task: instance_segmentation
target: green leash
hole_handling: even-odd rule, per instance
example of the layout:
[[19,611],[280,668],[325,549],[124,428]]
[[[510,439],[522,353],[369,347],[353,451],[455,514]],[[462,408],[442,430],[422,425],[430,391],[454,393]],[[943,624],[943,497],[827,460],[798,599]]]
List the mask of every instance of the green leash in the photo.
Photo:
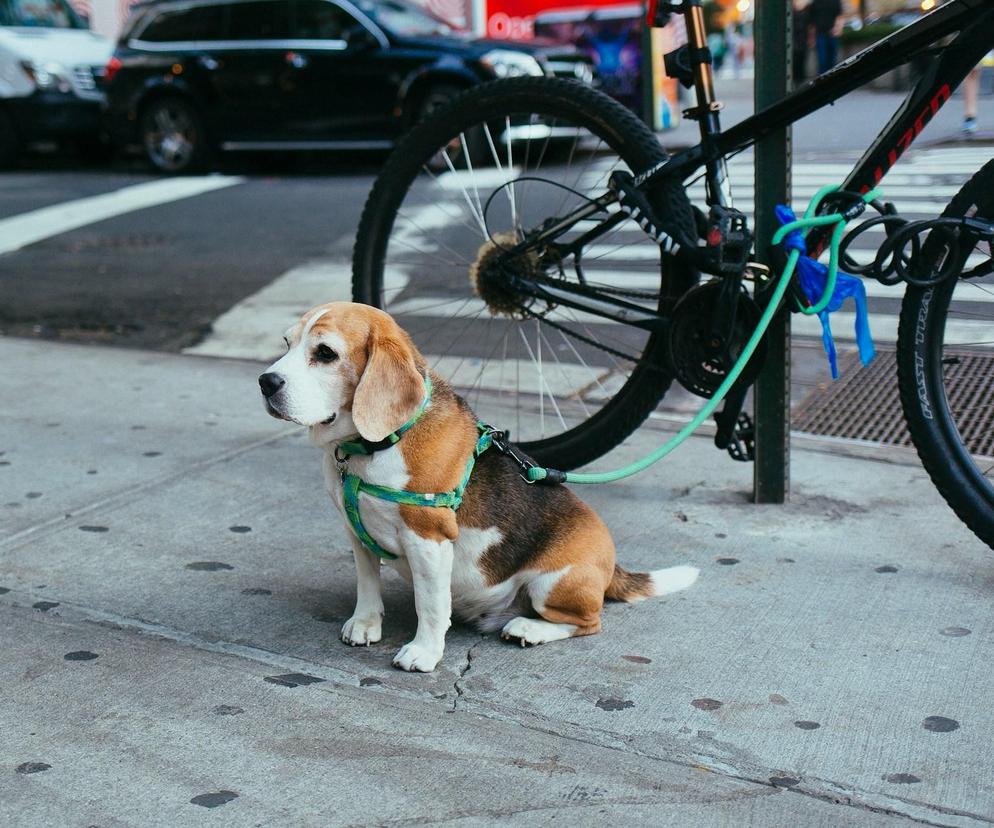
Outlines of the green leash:
[[[738,379],[765,333],[787,290],[801,254],[799,250],[792,250],[769,303],[764,311],[756,328],[737,361],[714,395],[694,418],[665,444],[644,458],[614,471],[601,473],[555,472],[557,479],[561,476],[569,483],[590,484],[613,482],[639,473],[666,456],[687,439],[714,411]],[[843,214],[835,213],[819,216],[814,215],[824,197],[838,190],[839,186],[829,185],[820,189],[812,199],[803,217],[779,228],[774,235],[772,243],[778,245],[788,233],[799,229],[805,232],[814,227],[836,225],[831,238],[829,271],[824,293],[820,301],[812,307],[800,309],[807,315],[817,314],[827,306],[835,290],[838,268],[838,251],[847,220]],[[531,467],[527,473],[528,482],[539,482],[549,477],[550,471],[540,467]],[[863,202],[868,203],[878,197],[879,191],[873,190],[861,196]]]

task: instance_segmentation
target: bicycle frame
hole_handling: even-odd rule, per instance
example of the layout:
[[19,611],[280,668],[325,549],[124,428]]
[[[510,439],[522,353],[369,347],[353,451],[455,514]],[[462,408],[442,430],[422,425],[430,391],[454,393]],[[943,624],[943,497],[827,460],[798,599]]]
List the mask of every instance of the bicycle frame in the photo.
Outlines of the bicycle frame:
[[[751,146],[767,134],[783,128],[824,107],[891,70],[911,61],[939,40],[954,35],[953,39],[943,46],[892,117],[841,185],[843,190],[865,193],[878,183],[896,163],[972,69],[994,45],[994,4],[985,0],[953,0],[799,87],[779,102],[751,116],[726,131],[721,130],[711,65],[702,56],[707,55],[701,0],[683,0],[682,9],[686,22],[698,106],[691,111],[700,123],[701,142],[640,173],[634,180],[639,188],[648,191],[666,179],[677,178],[682,182],[704,166],[708,204],[731,206],[724,157]],[[567,282],[553,287],[517,278],[515,289],[625,324],[655,330],[667,324],[660,314],[607,295],[592,296],[590,289],[573,290]],[[560,219],[510,252],[553,240],[578,222],[601,211],[617,200],[610,192]],[[587,243],[615,227],[620,219],[615,214],[574,241],[571,247]],[[810,255],[818,255],[827,241],[824,232],[812,231],[807,238]]]

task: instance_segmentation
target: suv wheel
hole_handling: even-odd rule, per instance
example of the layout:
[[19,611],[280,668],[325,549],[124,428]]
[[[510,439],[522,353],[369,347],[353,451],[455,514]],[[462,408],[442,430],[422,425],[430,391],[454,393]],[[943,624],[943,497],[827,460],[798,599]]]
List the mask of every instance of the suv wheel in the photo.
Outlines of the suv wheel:
[[452,85],[438,85],[430,88],[420,102],[416,113],[415,124],[420,122],[445,105],[465,89]]
[[208,159],[209,147],[201,117],[192,104],[180,97],[171,96],[155,99],[145,107],[141,119],[141,134],[146,155],[153,166],[162,173],[181,174],[199,171],[205,167]]
[[16,160],[20,149],[20,143],[12,122],[6,112],[0,110],[0,169],[12,166]]

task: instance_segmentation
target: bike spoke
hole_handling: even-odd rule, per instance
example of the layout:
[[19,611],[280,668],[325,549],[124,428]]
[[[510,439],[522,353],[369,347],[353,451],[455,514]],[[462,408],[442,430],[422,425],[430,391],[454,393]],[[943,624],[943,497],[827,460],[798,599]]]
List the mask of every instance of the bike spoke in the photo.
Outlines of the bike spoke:
[[[556,363],[560,373],[567,387],[574,381],[565,369],[555,350],[548,341],[540,327],[539,332],[542,340],[551,354]],[[581,397],[575,392],[570,396],[576,398],[583,409],[586,416],[589,417],[590,413]]]
[[506,173],[502,165],[495,146],[489,125],[485,122],[483,127],[495,166],[504,177],[505,186],[503,188],[511,213],[511,225],[513,229],[518,229],[518,221],[513,182],[511,175],[513,171],[511,164],[511,143],[508,139],[508,165]]
[[444,160],[450,171],[456,178],[467,205],[477,222],[481,233],[484,238],[488,237],[487,230],[482,214],[482,210],[478,211],[474,205],[472,200],[466,188],[462,186],[461,181],[458,176],[458,172],[452,162],[446,149],[441,152]]
[[568,428],[559,408],[557,401],[546,380],[542,365],[540,330],[540,322],[536,319],[536,347],[534,352],[523,330],[519,328],[519,333],[533,363],[536,366],[540,389],[539,394],[540,408],[541,436],[546,437],[544,417],[544,399],[547,394],[551,404],[564,430]]

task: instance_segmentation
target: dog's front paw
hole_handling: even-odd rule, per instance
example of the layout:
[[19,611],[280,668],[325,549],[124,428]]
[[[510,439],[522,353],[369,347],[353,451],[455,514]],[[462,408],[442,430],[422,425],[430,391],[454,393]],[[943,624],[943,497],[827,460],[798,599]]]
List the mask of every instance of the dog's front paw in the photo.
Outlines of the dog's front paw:
[[411,641],[401,648],[393,660],[393,666],[409,672],[432,672],[441,659],[442,653],[429,650]]
[[376,616],[361,618],[354,616],[345,622],[342,628],[340,639],[345,643],[354,646],[366,646],[380,641],[382,636],[382,617],[377,613]]

